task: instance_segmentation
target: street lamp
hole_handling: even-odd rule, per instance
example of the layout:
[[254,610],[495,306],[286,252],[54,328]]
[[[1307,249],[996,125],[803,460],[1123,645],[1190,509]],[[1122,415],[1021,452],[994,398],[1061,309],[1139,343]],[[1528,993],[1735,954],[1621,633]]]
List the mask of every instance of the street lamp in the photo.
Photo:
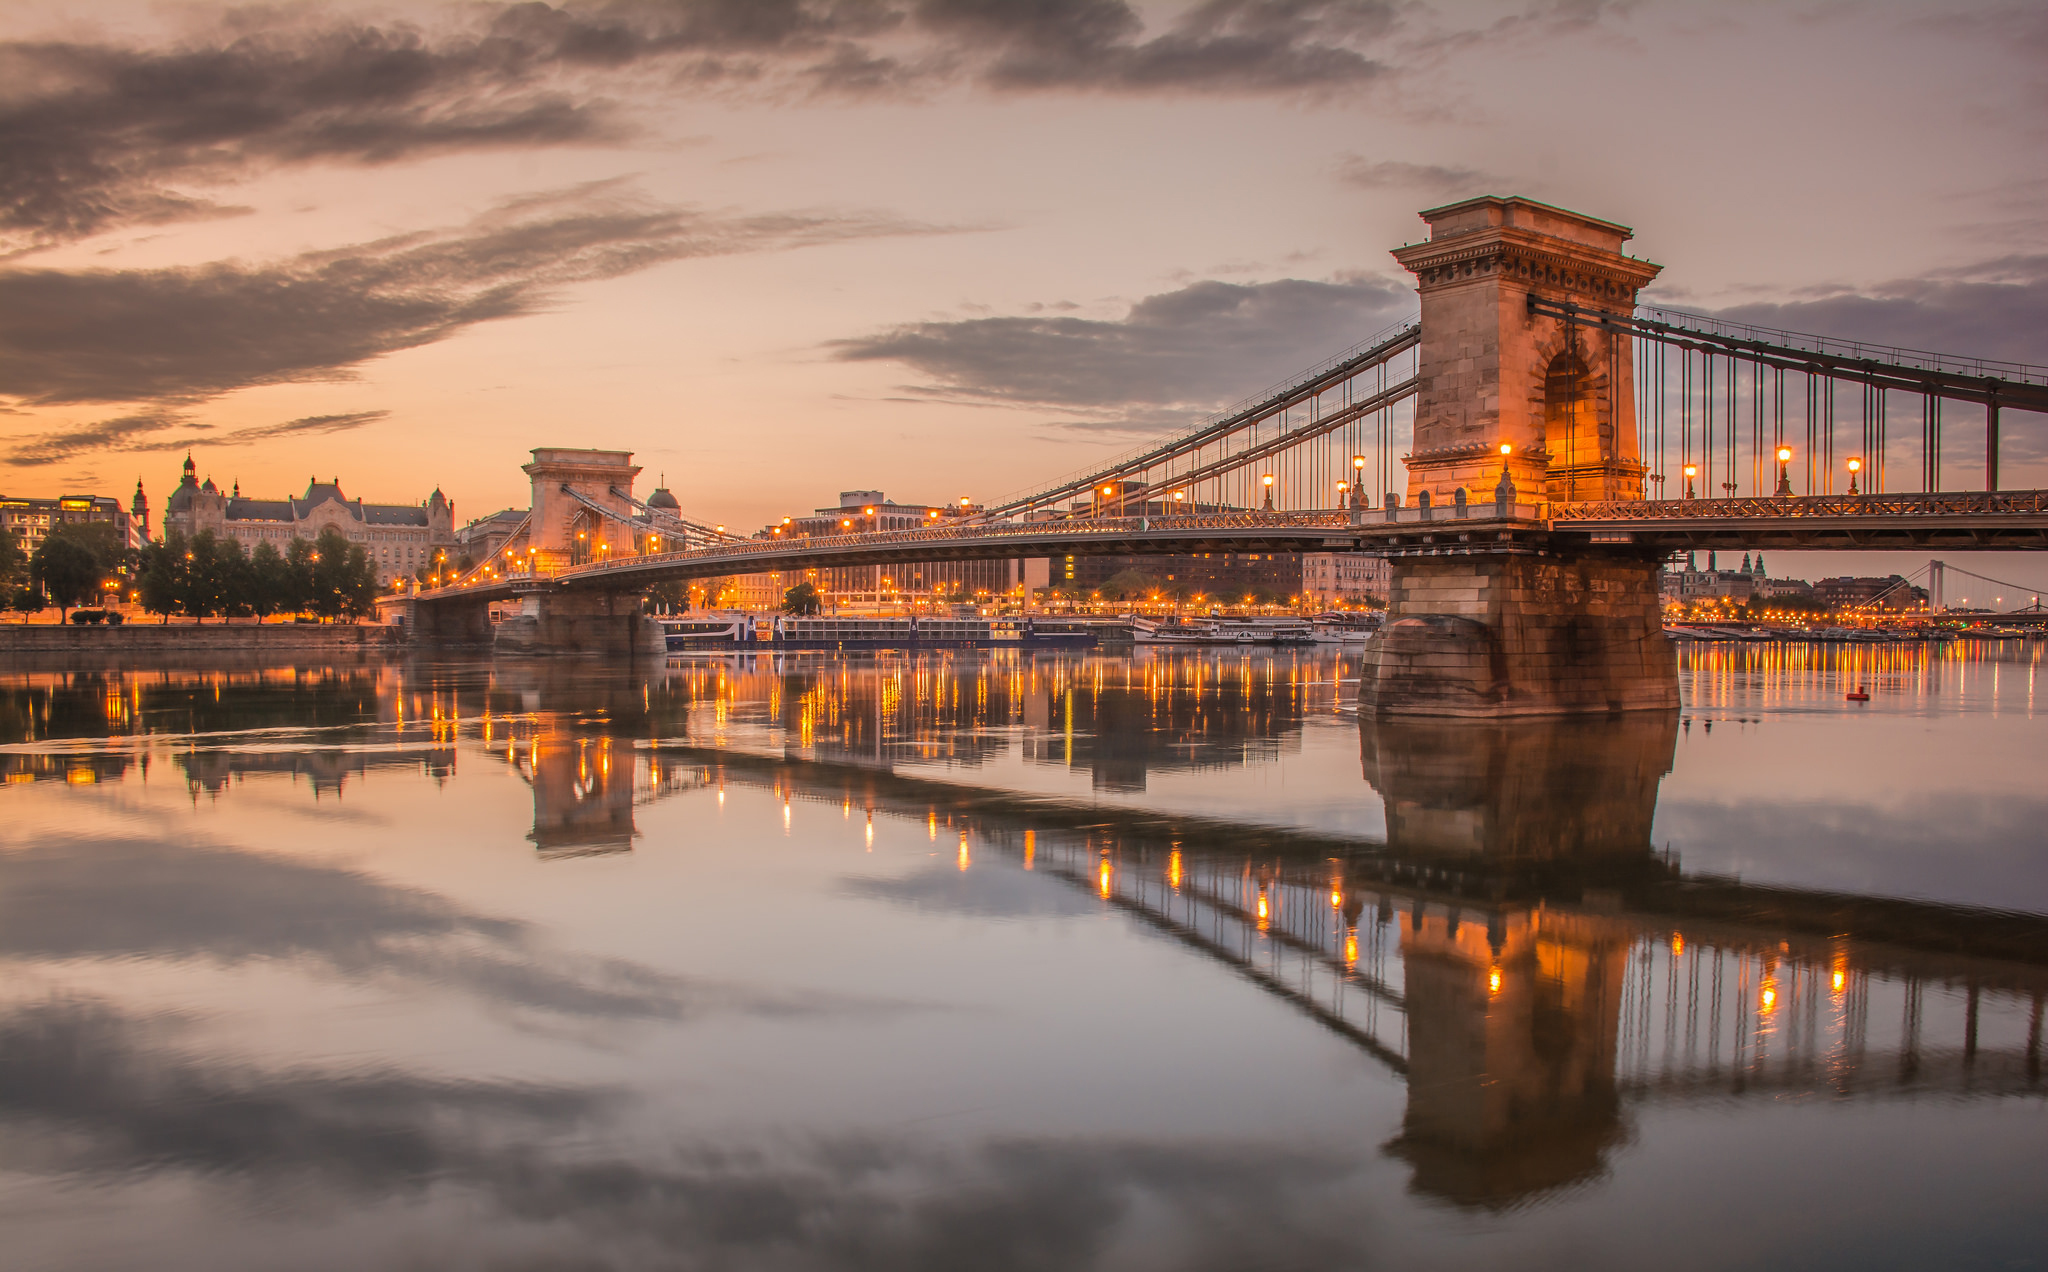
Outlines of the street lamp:
[[1352,484],[1352,507],[1360,509],[1365,508],[1365,502],[1363,494],[1363,469],[1366,463],[1366,457],[1362,455],[1355,455],[1351,458],[1354,471],[1354,478]]
[[1850,474],[1850,487],[1848,493],[1853,496],[1859,494],[1858,483],[1858,475],[1862,466],[1862,460],[1858,457],[1851,456],[1847,461],[1847,467]]
[[1793,453],[1789,447],[1779,447],[1776,453],[1780,468],[1778,484],[1774,493],[1775,497],[1790,497],[1792,493],[1787,467]]
[[1684,498],[1689,500],[1695,498],[1694,480],[1698,472],[1697,465],[1687,464],[1682,468],[1686,479],[1686,486]]
[[1263,474],[1261,479],[1265,490],[1263,510],[1269,512],[1274,511],[1273,490],[1275,479],[1273,474]]

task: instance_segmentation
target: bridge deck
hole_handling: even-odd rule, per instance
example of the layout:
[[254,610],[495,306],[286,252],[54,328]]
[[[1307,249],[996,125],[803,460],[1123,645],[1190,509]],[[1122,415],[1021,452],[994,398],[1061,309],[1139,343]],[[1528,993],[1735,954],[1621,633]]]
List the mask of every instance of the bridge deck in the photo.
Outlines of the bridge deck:
[[684,551],[622,558],[542,575],[476,573],[457,585],[420,593],[420,600],[493,599],[559,587],[629,593],[669,580],[931,560],[1015,559],[1071,555],[1375,551],[1396,555],[1489,548],[1604,543],[1667,552],[1694,548],[1891,550],[1916,548],[2048,550],[2048,491],[2029,491],[1516,505],[1505,510],[1492,503],[1453,507],[1224,514],[1178,517],[1117,517],[972,523],[907,531],[738,541]]

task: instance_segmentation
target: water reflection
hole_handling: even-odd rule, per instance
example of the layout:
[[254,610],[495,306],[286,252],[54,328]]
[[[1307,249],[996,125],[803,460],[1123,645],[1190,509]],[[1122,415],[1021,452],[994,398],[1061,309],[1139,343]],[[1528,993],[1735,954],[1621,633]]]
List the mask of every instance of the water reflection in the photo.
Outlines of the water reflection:
[[[923,865],[842,885],[832,895],[883,943],[935,912],[957,921],[945,939],[974,942],[1008,919],[1113,914],[1185,951],[1180,969],[1223,968],[1401,1085],[1399,1115],[1369,1141],[1415,1195],[1442,1206],[1500,1216],[1589,1189],[1621,1170],[1657,1109],[2041,1101],[2041,1009],[2048,992],[2048,918],[1708,876],[1652,841],[1661,785],[1680,761],[1681,715],[1501,724],[1358,721],[1342,712],[1342,660],[1232,654],[1120,660],[1081,656],[696,662],[630,675],[551,665],[393,663],[345,670],[20,674],[0,678],[6,780],[115,788],[165,770],[218,806],[287,776],[324,812],[392,779],[469,797],[467,817],[518,791],[511,845],[566,893],[588,880],[571,861],[604,854],[603,870],[641,859],[645,823],[681,806],[711,852],[727,790],[755,796],[782,833],[823,820],[872,849],[875,824],[914,831]],[[962,1167],[948,1152],[846,1139],[792,1164],[767,1151],[672,1150],[547,1161],[526,1145],[633,1120],[649,1092],[564,1070],[525,1081],[440,1078],[395,1059],[332,1073],[287,1065],[265,1086],[232,1063],[205,1063],[138,1006],[78,995],[13,1004],[0,1019],[0,1116],[58,1126],[110,1173],[147,1161],[203,1172],[305,1171],[372,1195],[458,1178],[524,1217],[626,1227],[649,1241],[708,1241],[752,1205],[737,1247],[758,1254],[800,1220],[868,1250],[873,1267],[911,1256],[870,1229],[890,1171],[939,1196]],[[148,837],[50,838],[0,854],[0,955],[39,969],[90,958],[268,967],[292,959],[445,1006],[447,996],[557,1022],[678,1022],[708,1016],[833,1021],[774,1045],[829,1050],[850,1016],[899,1009],[569,952],[542,925],[331,863]],[[1084,1150],[1080,1139],[987,1146],[969,1173],[1010,1207],[958,1222],[954,1260],[1049,1211],[1087,1210],[1071,1180],[1204,1199],[1242,1189],[1284,1209],[1283,1191],[1353,1168],[1273,1145]],[[1271,789],[1246,793],[1247,810],[1108,800],[1182,774],[1243,781],[1319,745],[1341,751],[1345,799],[1385,805],[1384,835],[1275,814]],[[1800,677],[1869,674],[1842,661],[1744,671],[1737,651],[1692,655],[1707,684],[1688,716],[1760,695],[1793,705]],[[1900,681],[2032,673],[2029,662],[1898,668]],[[734,923],[784,931],[780,896],[736,896]],[[1043,1266],[1083,1266],[1115,1240],[1105,1220]],[[1077,1016],[1068,1035],[1043,1041],[1046,1064],[1066,1064],[1100,1024]],[[1018,770],[1074,777],[1066,787],[1024,789],[1001,779]],[[927,943],[901,957],[944,959],[954,947]]]

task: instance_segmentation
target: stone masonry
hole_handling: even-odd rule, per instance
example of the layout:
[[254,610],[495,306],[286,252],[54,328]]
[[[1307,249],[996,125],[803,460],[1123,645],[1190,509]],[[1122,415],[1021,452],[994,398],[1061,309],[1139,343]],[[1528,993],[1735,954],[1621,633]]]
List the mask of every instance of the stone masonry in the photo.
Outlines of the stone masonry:
[[1410,501],[1426,489],[1438,505],[1449,504],[1461,485],[1475,502],[1486,499],[1500,477],[1502,443],[1513,448],[1506,466],[1525,495],[1556,500],[1641,499],[1643,470],[1637,456],[1630,338],[1528,314],[1529,296],[1630,313],[1638,290],[1656,277],[1662,267],[1622,253],[1632,229],[1524,199],[1486,196],[1426,211],[1429,239],[1392,252],[1417,278],[1422,328],[1414,450],[1407,460]]
[[1495,716],[1612,712],[1678,706],[1675,650],[1663,632],[1656,562],[1629,554],[1592,552],[1570,557],[1532,552],[1481,552],[1396,558],[1385,625],[1365,650],[1359,698],[1362,715]]

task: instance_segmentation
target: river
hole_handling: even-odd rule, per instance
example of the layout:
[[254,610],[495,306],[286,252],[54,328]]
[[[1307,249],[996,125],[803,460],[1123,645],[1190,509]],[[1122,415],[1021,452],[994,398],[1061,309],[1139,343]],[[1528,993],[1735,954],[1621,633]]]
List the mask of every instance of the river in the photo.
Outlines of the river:
[[1361,723],[1352,655],[1223,651],[691,657],[640,669],[483,660],[0,671],[0,1222],[8,1269],[888,1269],[2019,1268],[2048,1261],[2048,1104],[2040,1042],[2048,973],[2048,798],[2040,643],[1935,647],[1711,646],[1682,650],[1682,711],[1587,721]]

